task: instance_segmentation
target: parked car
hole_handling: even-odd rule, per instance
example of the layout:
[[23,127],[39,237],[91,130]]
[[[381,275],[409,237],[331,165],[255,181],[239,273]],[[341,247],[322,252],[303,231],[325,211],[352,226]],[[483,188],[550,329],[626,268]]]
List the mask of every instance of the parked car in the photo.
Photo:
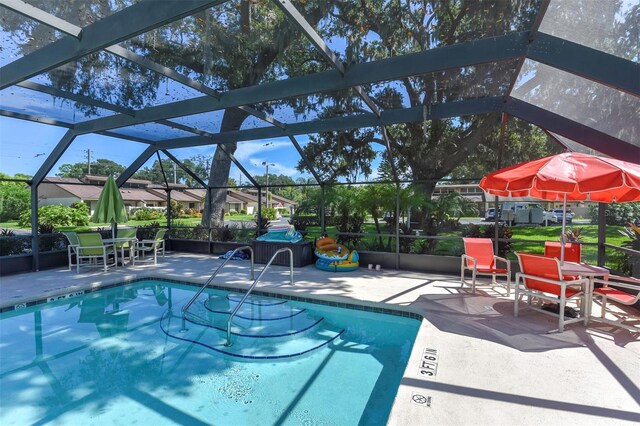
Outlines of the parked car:
[[538,225],[557,224],[558,220],[555,214],[549,211],[545,211],[539,203],[529,202],[505,202],[502,207],[502,211],[500,214],[500,219],[511,225],[517,225],[534,224]]
[[558,219],[554,212],[543,211],[543,221],[545,220],[550,223],[558,223]]
[[[495,208],[490,208],[486,211],[485,216],[485,221],[494,221],[495,219]],[[500,210],[498,210],[498,211],[500,215]]]
[[[555,209],[554,208],[553,213],[557,219],[557,220],[560,224],[562,222],[563,214],[563,209]],[[566,212],[565,218],[566,220],[566,224],[570,224],[572,223],[573,215],[571,212]]]

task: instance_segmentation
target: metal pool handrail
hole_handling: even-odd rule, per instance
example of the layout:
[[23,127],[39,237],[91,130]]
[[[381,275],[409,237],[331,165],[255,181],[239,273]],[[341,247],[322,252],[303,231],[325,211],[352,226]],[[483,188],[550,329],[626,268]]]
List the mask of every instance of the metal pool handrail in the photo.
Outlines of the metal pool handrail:
[[272,263],[277,255],[282,252],[287,251],[289,252],[290,270],[290,281],[292,286],[294,284],[293,279],[293,251],[289,248],[281,248],[274,253],[267,264],[263,269],[247,291],[242,298],[238,304],[232,312],[227,322],[227,339],[226,346],[232,346],[231,337],[231,324],[234,317],[251,292],[255,287],[260,280],[263,275]]
[[202,293],[207,286],[212,282],[219,272],[233,257],[238,251],[247,249],[250,251],[251,267],[251,272],[250,279],[254,280],[254,252],[252,246],[242,246],[235,249],[232,253],[217,269],[205,283],[196,294],[192,297],[190,301],[184,305],[182,309],[183,319],[185,313],[194,302]]

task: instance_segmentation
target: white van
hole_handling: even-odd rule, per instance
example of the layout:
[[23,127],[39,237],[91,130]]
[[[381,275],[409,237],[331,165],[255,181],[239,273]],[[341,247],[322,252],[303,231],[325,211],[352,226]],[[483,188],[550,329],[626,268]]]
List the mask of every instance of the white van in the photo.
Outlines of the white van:
[[538,225],[557,224],[558,222],[556,215],[552,212],[547,212],[539,203],[531,202],[512,203],[508,202],[503,204],[500,219],[511,224],[534,224]]

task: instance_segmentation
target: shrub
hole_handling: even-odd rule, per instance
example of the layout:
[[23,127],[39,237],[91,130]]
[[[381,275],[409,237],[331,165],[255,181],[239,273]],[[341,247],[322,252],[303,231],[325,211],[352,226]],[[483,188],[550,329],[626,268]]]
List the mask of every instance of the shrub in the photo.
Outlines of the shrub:
[[256,232],[255,236],[257,237],[267,232],[267,228],[271,227],[270,226],[269,223],[269,219],[263,216],[264,217],[256,217],[255,221],[256,225]]
[[183,210],[181,205],[176,201],[172,199],[170,203],[170,213],[172,218],[177,218],[179,217],[183,214]]
[[48,223],[39,224],[38,228],[38,232],[41,236],[39,242],[39,249],[44,252],[53,250],[55,248],[59,248],[61,249],[65,247],[60,241],[60,235],[52,235],[56,232],[54,226]]
[[194,209],[189,208],[185,210],[183,214],[184,217],[197,217],[199,213]]
[[134,220],[144,221],[145,220],[155,220],[160,219],[164,214],[160,211],[148,208],[141,208],[135,212],[133,216]]
[[294,225],[295,229],[299,231],[304,231],[310,226],[320,226],[320,222],[317,215],[308,215],[295,213],[289,220],[290,224]]
[[[87,226],[89,223],[89,218],[87,214],[87,209],[79,208],[75,208],[59,205],[50,205],[48,206],[43,206],[38,208],[38,223],[51,225],[52,227],[71,226]],[[21,213],[18,225],[21,227],[28,227],[31,223],[31,210],[28,210]]]
[[568,242],[578,242],[582,241],[582,228],[578,227],[575,227],[565,231],[565,240]]
[[242,209],[241,211],[240,209],[240,214],[242,215],[246,215],[247,213],[246,209]]
[[263,217],[269,220],[275,220],[277,216],[276,209],[275,209],[271,207],[264,207],[266,208],[262,208],[261,213]]
[[215,229],[215,234],[214,232],[213,239],[216,241],[225,242],[229,241],[233,241],[235,236],[233,230],[228,227],[230,226],[226,225],[223,227]]
[[157,230],[161,228],[160,223],[156,221],[147,225],[143,225],[138,227],[136,236],[138,240],[151,239],[155,238]]
[[[336,227],[339,232],[344,233],[362,233],[365,216],[362,214],[355,213],[349,214],[349,212],[343,212],[337,219]],[[347,244],[351,246],[354,246],[358,244],[362,238],[362,236],[350,235],[339,235],[337,239],[337,243]]]
[[208,228],[201,225],[191,226],[187,221],[174,221],[171,230],[170,237],[178,239],[188,239],[193,240],[206,241],[209,239]]
[[30,189],[26,184],[14,182],[3,182],[0,186],[0,221],[4,222],[6,221],[19,219],[22,212],[30,208]]
[[[640,202],[630,203],[618,204],[614,203],[606,205],[605,216],[605,220],[607,225],[625,226],[629,222],[636,222],[640,217]],[[590,206],[590,210],[589,212],[592,224],[598,224],[598,206]]]
[[418,254],[420,254],[425,253],[432,249],[430,242],[434,240],[420,239],[416,239],[410,244],[409,253]]
[[[17,237],[19,238],[14,238],[0,239],[0,256],[5,256],[17,254],[21,254],[24,250],[26,246],[26,239]],[[0,230],[0,237],[15,237],[15,233],[10,229],[4,229],[4,228]]]
[[82,202],[76,201],[70,205],[71,208],[75,210],[77,215],[83,214],[87,216],[91,215],[90,214],[90,210],[88,205]]

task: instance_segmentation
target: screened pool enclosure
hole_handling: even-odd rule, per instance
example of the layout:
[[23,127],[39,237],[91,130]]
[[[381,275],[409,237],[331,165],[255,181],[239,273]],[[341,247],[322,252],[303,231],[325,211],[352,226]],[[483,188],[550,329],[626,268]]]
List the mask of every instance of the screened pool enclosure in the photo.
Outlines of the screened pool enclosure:
[[[37,234],[39,194],[53,170],[101,144],[127,162],[116,183],[124,189],[136,171],[158,160],[170,160],[193,185],[205,189],[204,216],[214,218],[204,226],[206,239],[215,238],[216,217],[221,225],[230,175],[237,182],[233,187],[255,189],[258,218],[269,199],[268,167],[285,174],[296,174],[298,187],[320,188],[314,207],[320,234],[326,230],[325,201],[335,187],[377,184],[395,191],[379,216],[391,218],[389,230],[375,235],[388,242],[388,251],[399,255],[403,241],[444,238],[416,233],[401,224],[407,188],[417,186],[428,193],[494,132],[505,145],[504,130],[512,120],[533,123],[567,150],[588,150],[627,161],[640,163],[640,2],[636,0],[501,0],[493,1],[427,0],[423,1],[223,0],[0,0],[2,47],[0,54],[0,159],[2,172],[25,175],[31,198],[30,254],[36,271],[42,235]],[[52,129],[35,148],[21,146],[20,123],[27,129]],[[597,260],[605,262],[604,206],[600,206]],[[184,158],[198,154],[208,158],[204,170],[194,170]],[[167,206],[171,203],[173,170],[163,170]],[[257,163],[243,152],[272,152]],[[267,176],[266,184],[255,176]]]

